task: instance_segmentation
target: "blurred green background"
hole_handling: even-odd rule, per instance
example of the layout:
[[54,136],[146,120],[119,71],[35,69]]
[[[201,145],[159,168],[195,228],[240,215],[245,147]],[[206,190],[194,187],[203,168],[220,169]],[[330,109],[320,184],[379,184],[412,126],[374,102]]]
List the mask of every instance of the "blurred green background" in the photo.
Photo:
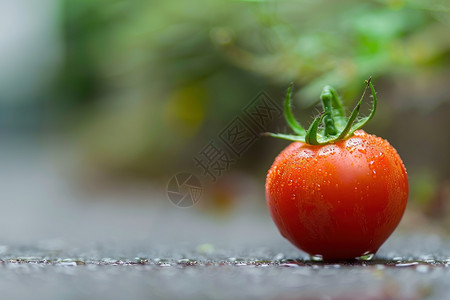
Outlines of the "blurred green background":
[[[450,4],[444,0],[316,1],[226,1],[212,0],[178,1],[68,0],[14,1],[2,0],[0,4],[0,124],[1,148],[9,153],[2,161],[14,159],[14,153],[41,149],[62,171],[60,176],[84,193],[100,193],[131,185],[152,186],[164,192],[167,181],[174,173],[185,170],[202,173],[191,159],[250,103],[261,90],[280,104],[290,81],[295,83],[295,114],[306,124],[311,122],[322,87],[327,84],[334,86],[349,106],[362,94],[365,79],[372,75],[379,98],[378,113],[365,130],[387,139],[398,150],[409,172],[411,194],[407,216],[402,224],[415,228],[428,225],[445,233],[450,227],[450,158]],[[207,183],[204,197],[196,208],[204,212],[225,215],[240,207],[244,198],[261,212],[265,211],[264,190],[265,175],[274,158],[288,143],[265,138],[259,140],[215,183]],[[149,196],[141,201],[161,201]],[[272,127],[283,128],[282,120]],[[135,205],[124,196],[122,201]]]

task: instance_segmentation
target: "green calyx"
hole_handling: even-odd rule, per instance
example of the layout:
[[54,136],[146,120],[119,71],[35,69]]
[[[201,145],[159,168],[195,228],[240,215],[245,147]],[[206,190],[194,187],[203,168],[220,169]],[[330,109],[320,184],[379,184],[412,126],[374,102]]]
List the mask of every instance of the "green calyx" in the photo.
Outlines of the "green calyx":
[[[355,131],[362,128],[375,114],[377,103],[376,92],[371,82],[371,78],[365,81],[366,87],[361,98],[351,113],[349,117],[346,116],[342,103],[337,93],[332,87],[328,86],[324,87],[320,97],[323,110],[321,114],[314,119],[306,131],[294,117],[291,108],[291,99],[293,84],[291,83],[287,92],[284,103],[284,113],[286,121],[295,134],[266,133],[265,135],[292,141],[300,141],[312,145],[323,145],[335,143],[347,139],[352,136]],[[366,90],[370,87],[373,99],[371,111],[368,116],[359,118],[359,112]]]

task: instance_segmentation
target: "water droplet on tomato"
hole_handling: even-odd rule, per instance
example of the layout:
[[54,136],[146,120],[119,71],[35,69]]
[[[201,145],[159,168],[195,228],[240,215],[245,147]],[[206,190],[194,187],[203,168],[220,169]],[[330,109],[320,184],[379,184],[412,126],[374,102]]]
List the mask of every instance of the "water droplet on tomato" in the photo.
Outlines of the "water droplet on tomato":
[[347,150],[351,153],[352,153],[358,148],[359,151],[363,145],[363,143],[362,139],[358,138],[349,138],[351,139],[347,140],[345,146]]
[[310,158],[314,156],[314,151],[313,151],[309,149],[304,149],[299,152],[298,153],[296,158],[300,159],[305,158]]
[[327,156],[335,154],[337,150],[336,151],[336,146],[332,145],[328,145],[323,147],[318,151],[318,155],[321,156]]

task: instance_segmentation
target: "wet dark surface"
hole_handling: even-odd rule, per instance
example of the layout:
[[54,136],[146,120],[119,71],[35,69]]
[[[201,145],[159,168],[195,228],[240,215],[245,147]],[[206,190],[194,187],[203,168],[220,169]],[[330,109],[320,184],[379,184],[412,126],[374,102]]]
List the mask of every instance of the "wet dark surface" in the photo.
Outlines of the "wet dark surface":
[[94,298],[122,299],[127,297],[142,299],[350,299],[450,299],[450,256],[446,256],[450,243],[436,236],[428,236],[397,234],[384,246],[376,257],[370,261],[332,263],[312,262],[307,255],[274,236],[270,236],[265,245],[258,245],[247,242],[223,248],[219,242],[193,245],[183,244],[163,246],[155,242],[142,243],[131,246],[130,241],[124,245],[117,241],[83,248],[67,248],[60,242],[42,243],[40,247],[23,247],[1,246],[0,285],[3,299],[25,298],[42,299],[71,299]]
[[0,152],[0,181],[2,213],[0,223],[0,299],[284,299],[450,299],[450,241],[446,237],[421,231],[400,229],[386,242],[372,261],[348,263],[324,263],[311,261],[307,255],[295,248],[282,238],[273,224],[264,205],[263,188],[258,185],[239,201],[228,215],[219,216],[199,209],[202,203],[191,209],[183,209],[173,206],[165,195],[164,184],[124,186],[112,185],[88,191],[77,187],[66,170],[56,163],[47,150],[41,153],[30,147],[21,147],[21,151]]

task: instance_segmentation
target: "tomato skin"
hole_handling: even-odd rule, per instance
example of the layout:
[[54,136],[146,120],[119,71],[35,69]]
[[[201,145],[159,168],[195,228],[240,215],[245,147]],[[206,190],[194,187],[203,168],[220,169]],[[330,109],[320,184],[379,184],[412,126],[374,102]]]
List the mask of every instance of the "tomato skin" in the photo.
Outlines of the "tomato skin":
[[324,260],[342,260],[353,259],[369,253],[375,254],[399,223],[406,207],[408,196],[408,182],[406,170],[396,150],[385,140],[358,129],[350,139],[323,146],[314,146],[295,141],[279,154],[268,173],[266,181],[266,200],[271,215],[281,234],[296,246],[311,255],[321,255]]

